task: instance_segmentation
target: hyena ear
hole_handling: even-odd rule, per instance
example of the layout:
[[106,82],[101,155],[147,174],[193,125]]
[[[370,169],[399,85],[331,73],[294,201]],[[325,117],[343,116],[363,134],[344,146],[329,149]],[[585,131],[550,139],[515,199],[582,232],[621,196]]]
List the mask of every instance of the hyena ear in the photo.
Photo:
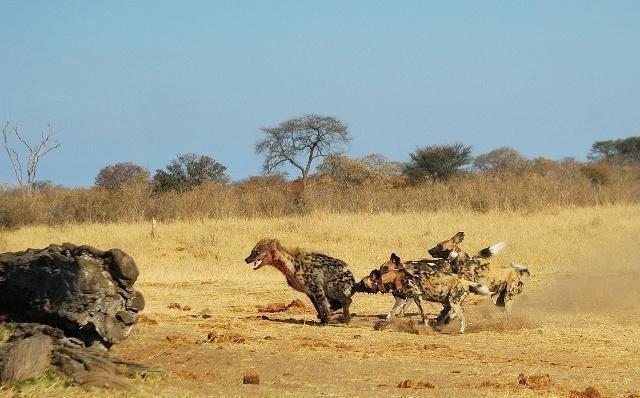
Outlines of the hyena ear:
[[398,256],[394,253],[392,253],[390,259],[394,264],[399,265],[401,261],[400,257]]
[[464,239],[465,235],[465,233],[461,231],[457,233],[450,239],[450,241],[455,244],[457,244],[461,243]]
[[269,242],[269,249],[272,250],[277,250],[279,245],[279,244],[278,240],[274,239]]

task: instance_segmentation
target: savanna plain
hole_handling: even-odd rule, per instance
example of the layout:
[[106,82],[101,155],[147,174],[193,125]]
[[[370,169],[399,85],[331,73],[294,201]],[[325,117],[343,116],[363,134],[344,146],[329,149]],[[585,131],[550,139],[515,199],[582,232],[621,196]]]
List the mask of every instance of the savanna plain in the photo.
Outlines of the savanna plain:
[[[112,350],[120,357],[162,369],[167,375],[133,379],[135,392],[84,390],[51,373],[34,381],[0,388],[0,397],[27,396],[75,397],[80,396],[159,396],[170,397],[231,396],[305,396],[564,397],[638,397],[640,393],[640,271],[638,261],[640,238],[640,205],[609,206],[546,209],[534,212],[490,212],[455,211],[354,214],[314,213],[298,217],[209,219],[160,223],[153,237],[150,223],[72,224],[61,226],[31,226],[0,232],[0,251],[19,251],[64,242],[122,249],[134,258],[141,272],[136,287],[145,295],[147,306],[131,336]],[[506,241],[508,245],[496,260],[507,265],[511,261],[527,265],[532,272],[508,319],[489,299],[468,298],[464,306],[469,325],[465,334],[457,334],[457,320],[440,332],[419,324],[415,306],[409,308],[408,314],[380,331],[373,328],[394,303],[390,295],[356,294],[353,298],[351,325],[318,325],[312,305],[305,296],[288,287],[283,276],[271,266],[254,271],[243,261],[259,238],[278,237],[284,246],[320,252],[345,260],[358,280],[396,253],[406,260],[428,257],[426,249],[460,231],[467,233],[461,246],[471,253],[496,242]],[[260,384],[243,384],[243,375],[258,374]],[[441,306],[426,304],[430,317],[435,317]]]

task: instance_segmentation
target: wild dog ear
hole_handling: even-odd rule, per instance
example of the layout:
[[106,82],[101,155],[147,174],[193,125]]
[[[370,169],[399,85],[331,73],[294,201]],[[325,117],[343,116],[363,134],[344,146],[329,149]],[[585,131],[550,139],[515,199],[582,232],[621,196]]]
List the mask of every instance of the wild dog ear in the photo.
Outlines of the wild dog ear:
[[391,262],[398,266],[399,265],[400,265],[401,260],[399,256],[398,256],[394,253],[392,253],[390,258]]
[[457,244],[461,243],[464,239],[465,235],[465,233],[461,231],[457,233],[450,239],[450,241],[455,244]]
[[375,269],[370,272],[370,277],[372,278],[379,279],[381,276],[381,271],[377,269]]

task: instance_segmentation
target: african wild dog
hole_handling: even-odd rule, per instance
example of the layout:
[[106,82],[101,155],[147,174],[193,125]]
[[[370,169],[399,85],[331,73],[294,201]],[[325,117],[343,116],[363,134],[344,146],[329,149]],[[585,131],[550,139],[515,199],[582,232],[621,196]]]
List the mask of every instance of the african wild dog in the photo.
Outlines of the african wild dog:
[[355,279],[347,264],[342,261],[323,254],[302,251],[298,249],[290,250],[283,247],[277,239],[262,239],[254,247],[244,262],[253,264],[253,269],[256,270],[266,265],[272,265],[285,275],[288,284],[294,289],[304,293],[309,297],[315,308],[322,325],[330,322],[330,312],[343,308],[343,323],[349,323],[350,319],[349,307],[352,301],[351,297],[353,293],[352,289],[355,284]]
[[[428,266],[437,270],[452,273],[451,266],[446,260],[440,259],[428,259],[412,260],[405,263],[401,262],[398,256],[393,253],[389,261],[382,264],[378,269],[381,274],[391,271],[403,269],[407,270],[411,274],[422,267]],[[404,317],[406,310],[412,301],[397,295],[394,295],[395,303],[386,316],[386,320],[389,320],[400,311],[398,316]]]
[[433,257],[446,260],[451,266],[453,270],[463,278],[484,284],[491,290],[495,292],[491,297],[495,305],[504,307],[506,314],[510,314],[514,298],[522,291],[525,279],[530,275],[528,268],[521,264],[511,263],[511,267],[504,267],[498,264],[483,261],[494,255],[507,245],[503,242],[481,250],[476,256],[471,257],[458,246],[464,240],[464,232],[458,232],[451,238],[439,243],[428,251]]
[[446,259],[451,266],[453,272],[458,272],[460,265],[464,264],[467,260],[482,258],[487,259],[497,254],[506,247],[506,242],[500,242],[492,246],[480,250],[476,255],[472,257],[458,246],[463,241],[465,236],[464,232],[460,231],[451,238],[441,242],[427,251],[432,257],[440,259]]
[[[420,263],[429,265],[444,271],[454,273],[459,273],[460,269],[460,265],[472,259],[472,257],[460,248],[458,245],[464,238],[464,232],[459,232],[450,239],[439,243],[433,248],[429,250],[429,253],[436,258],[410,261],[405,264],[399,263],[396,265],[390,261],[381,266],[380,271],[385,272],[396,267],[407,268],[411,271],[412,264]],[[475,259],[487,259],[499,253],[507,245],[503,241],[481,250],[473,257]],[[387,321],[400,310],[399,314],[402,318],[412,301],[396,297],[394,305],[386,316]],[[445,307],[442,312],[436,319],[436,323],[440,323],[443,319],[447,321],[450,308]],[[447,255],[443,257],[437,256],[445,250],[447,251]],[[467,277],[466,279],[472,280]]]
[[396,297],[403,299],[413,299],[418,307],[423,321],[426,325],[427,321],[420,299],[440,303],[454,311],[461,321],[460,333],[463,333],[466,327],[466,321],[463,314],[461,304],[465,297],[470,293],[489,295],[493,293],[483,284],[462,279],[459,275],[442,270],[429,264],[427,260],[421,260],[405,262],[403,266],[399,257],[394,252],[389,260],[392,264],[385,273],[376,268],[370,274],[355,285],[354,291],[369,293],[385,293],[390,292]]

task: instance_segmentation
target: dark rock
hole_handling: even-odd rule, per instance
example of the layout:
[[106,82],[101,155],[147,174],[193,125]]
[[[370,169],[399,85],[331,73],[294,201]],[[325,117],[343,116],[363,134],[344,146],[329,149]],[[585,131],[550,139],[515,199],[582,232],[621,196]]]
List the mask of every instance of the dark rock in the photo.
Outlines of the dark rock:
[[126,338],[137,320],[137,312],[144,308],[144,298],[133,287],[138,271],[134,261],[121,250],[113,249],[105,252],[88,246],[76,246],[69,242],[62,245],[51,245],[44,249],[29,249],[23,252],[0,254],[0,314],[8,315],[12,320],[43,323],[62,329],[67,336],[80,338],[88,347],[97,342],[107,347]]

